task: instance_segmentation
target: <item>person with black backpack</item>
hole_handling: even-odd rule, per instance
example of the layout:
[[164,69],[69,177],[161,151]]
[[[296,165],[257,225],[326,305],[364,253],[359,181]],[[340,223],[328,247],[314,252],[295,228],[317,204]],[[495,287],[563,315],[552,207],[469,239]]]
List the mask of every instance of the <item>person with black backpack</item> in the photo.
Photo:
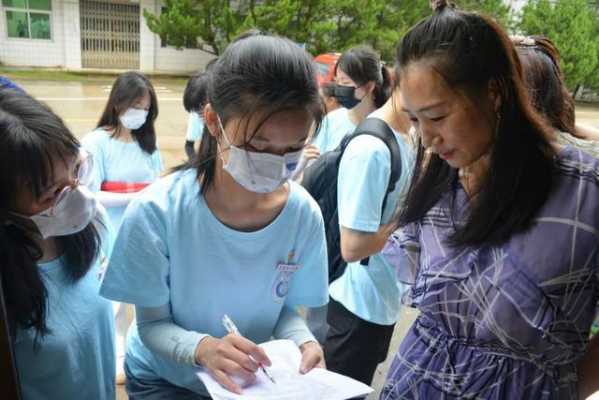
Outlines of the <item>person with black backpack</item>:
[[324,155],[305,171],[303,184],[319,203],[325,220],[329,258],[330,300],[327,312],[328,331],[324,345],[325,357],[329,369],[369,384],[377,367],[386,357],[395,323],[398,318],[403,287],[395,278],[395,272],[379,253],[395,228],[393,224],[388,224],[406,192],[414,158],[414,152],[407,134],[410,124],[400,111],[399,87],[394,94],[383,107],[373,113],[359,125],[354,133],[346,137],[337,149]]
[[[370,114],[384,105],[389,97],[391,86],[391,79],[387,70],[381,62],[378,54],[372,49],[366,46],[356,46],[343,53],[335,67],[335,81],[332,92],[342,108],[329,113],[323,120],[317,134],[312,143],[325,158],[321,163],[327,170],[330,163],[333,168],[332,179],[325,178],[331,174],[323,175],[317,171],[320,167],[314,169],[311,180],[321,181],[324,177],[325,184],[321,188],[328,192],[331,185],[336,191],[336,181],[339,156],[339,149],[342,142],[355,131],[358,125]],[[328,327],[326,321],[327,306],[320,309],[310,309],[307,313],[308,326],[319,342],[324,343]],[[341,258],[338,247],[339,237],[338,223],[336,219],[329,221],[333,229],[327,229],[329,237],[333,231],[337,233],[328,239],[327,243],[337,243],[337,248],[329,248],[329,265],[335,266]],[[313,197],[318,198],[322,190],[316,182],[305,187],[314,186],[310,191]],[[337,202],[336,194],[331,194],[328,201],[335,210]],[[300,165],[299,170],[303,168],[305,164],[312,165],[313,161],[309,161]],[[321,209],[327,208],[321,204]],[[330,151],[335,154],[327,155]],[[337,260],[331,260],[331,256]]]

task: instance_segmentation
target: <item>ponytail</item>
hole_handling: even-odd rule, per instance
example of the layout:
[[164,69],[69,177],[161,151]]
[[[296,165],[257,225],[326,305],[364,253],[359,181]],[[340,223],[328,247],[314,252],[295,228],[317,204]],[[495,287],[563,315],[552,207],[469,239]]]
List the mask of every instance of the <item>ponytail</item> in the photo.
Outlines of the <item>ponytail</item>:
[[373,92],[374,99],[374,103],[377,109],[382,107],[386,103],[390,96],[392,91],[392,82],[390,74],[386,67],[382,63],[380,72],[381,74],[380,80],[376,82],[375,88]]

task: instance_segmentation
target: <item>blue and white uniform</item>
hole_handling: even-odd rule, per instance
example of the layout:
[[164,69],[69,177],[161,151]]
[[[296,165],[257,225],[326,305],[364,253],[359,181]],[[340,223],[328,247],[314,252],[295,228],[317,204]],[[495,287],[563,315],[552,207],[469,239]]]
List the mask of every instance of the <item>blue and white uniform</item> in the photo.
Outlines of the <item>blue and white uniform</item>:
[[333,150],[338,147],[344,137],[349,134],[353,133],[357,126],[351,122],[348,113],[350,112],[345,108],[340,108],[327,114],[322,120],[320,129],[312,144],[316,145],[319,149],[321,154]]
[[[257,343],[267,341],[281,330],[283,310],[303,306],[312,307],[321,306],[327,302],[327,267],[324,228],[320,209],[301,186],[291,182],[288,200],[279,215],[267,226],[255,232],[242,232],[234,230],[220,222],[209,209],[201,192],[196,170],[184,170],[162,178],[131,203],[126,213],[102,288],[102,294],[111,299],[135,304],[138,309],[164,307],[170,308],[172,323],[188,332],[181,338],[185,343],[176,343],[171,356],[152,351],[142,339],[142,324],[129,331],[126,362],[129,371],[135,378],[147,381],[165,380],[173,385],[206,395],[206,390],[195,374],[198,368],[194,363],[193,350],[207,334],[219,338],[227,334],[220,320],[227,313],[237,325],[241,334]],[[297,329],[287,330],[287,337],[299,344],[314,339],[298,315]],[[188,348],[188,356],[179,354],[182,348]]]
[[203,119],[199,115],[199,114],[195,112],[189,113],[187,128],[186,136],[186,140],[195,142],[201,139],[203,135],[204,125]]
[[99,295],[101,277],[110,252],[111,231],[106,213],[100,205],[97,219],[102,222],[96,225],[102,236],[102,246],[101,255],[85,276],[74,283],[70,277],[64,256],[55,260],[38,264],[41,276],[48,292],[47,325],[51,332],[41,339],[37,350],[34,344],[36,334],[34,330],[16,330],[15,355],[24,400],[76,400],[83,399],[106,400],[115,399],[115,357],[113,313],[111,303]]
[[[110,137],[111,133],[104,129],[98,128],[84,137],[82,143],[85,149],[92,154],[94,164],[92,181],[88,186],[94,192],[100,191],[103,184],[107,182],[117,182],[137,184],[149,184],[155,181],[160,175],[163,169],[163,165],[160,153],[158,149],[151,154],[145,153],[136,141],[126,143]],[[126,205],[106,208],[115,231],[119,229]]]
[[[391,171],[391,153],[382,140],[368,135],[359,136],[350,142],[343,155],[340,163],[338,181],[338,205],[340,226],[361,232],[376,233],[381,225],[389,222],[401,199],[407,192],[415,155],[412,148],[399,133],[395,132],[401,155],[402,172],[393,192],[389,194],[384,212],[381,207],[387,190]],[[405,288],[397,281],[394,268],[379,253],[370,257],[368,267],[356,262],[349,263],[343,275],[330,285],[330,296],[341,304],[348,310],[362,319],[379,325],[393,325],[399,316],[401,296]],[[381,117],[378,109],[368,117]]]

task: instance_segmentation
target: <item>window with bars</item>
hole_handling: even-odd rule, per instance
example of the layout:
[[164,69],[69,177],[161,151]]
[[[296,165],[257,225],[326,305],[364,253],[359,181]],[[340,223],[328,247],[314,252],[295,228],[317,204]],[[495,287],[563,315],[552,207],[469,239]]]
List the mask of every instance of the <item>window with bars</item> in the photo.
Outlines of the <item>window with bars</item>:
[[7,37],[12,38],[41,39],[51,39],[51,0],[1,0],[5,13],[7,29]]

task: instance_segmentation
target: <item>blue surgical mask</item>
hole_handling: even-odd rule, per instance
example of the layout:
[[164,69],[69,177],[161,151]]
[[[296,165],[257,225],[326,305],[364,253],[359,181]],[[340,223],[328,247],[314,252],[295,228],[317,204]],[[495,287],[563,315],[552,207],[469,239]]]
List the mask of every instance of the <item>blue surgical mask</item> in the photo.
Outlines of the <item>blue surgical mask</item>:
[[225,163],[223,159],[223,169],[229,173],[235,181],[247,190],[258,193],[271,193],[284,184],[291,176],[299,164],[303,150],[285,154],[281,156],[268,153],[261,153],[248,151],[235,146],[228,140],[227,136],[219,117],[218,119],[219,125],[225,142],[228,146],[229,156]]

